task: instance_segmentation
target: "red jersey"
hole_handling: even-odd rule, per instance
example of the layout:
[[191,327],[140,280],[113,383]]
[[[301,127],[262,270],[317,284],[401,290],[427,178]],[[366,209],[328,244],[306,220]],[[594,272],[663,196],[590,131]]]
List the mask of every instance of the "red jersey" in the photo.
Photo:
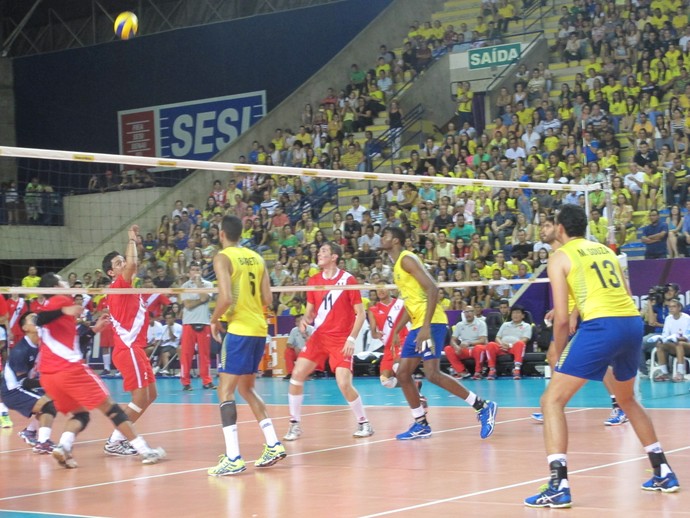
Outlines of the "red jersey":
[[[109,309],[111,321],[115,332],[113,336],[115,349],[122,347],[147,347],[147,331],[149,323],[149,317],[142,296],[138,294],[108,294],[106,298],[106,303]],[[126,281],[122,276],[118,276],[111,284],[110,288],[132,288],[132,284]]]
[[[397,298],[392,298],[390,303],[387,305],[381,302],[379,302],[369,308],[376,322],[378,330],[382,333],[381,340],[386,348],[390,348],[394,328],[404,314],[404,300]],[[405,338],[408,333],[408,329],[405,327],[399,332],[400,344],[404,343]]]
[[34,313],[38,313],[45,310],[45,307],[49,300],[45,299],[44,299],[42,303],[38,298],[36,298],[30,301],[30,312]]
[[9,326],[14,336],[12,346],[23,338],[24,334],[19,323],[20,320],[23,314],[28,312],[29,308],[29,304],[24,300],[26,299],[20,297],[16,300],[12,299],[7,300],[8,308],[10,312],[9,317]]
[[[332,339],[346,339],[351,332],[355,322],[356,316],[353,306],[362,302],[359,290],[334,290],[330,291],[307,291],[307,302],[314,306],[316,313],[313,324],[314,328],[313,336],[326,335]],[[310,277],[307,283],[308,286],[349,285],[357,284],[354,276],[343,270],[337,270],[336,275],[331,279],[324,279],[322,272]]]
[[[39,373],[44,374],[52,374],[65,369],[71,364],[82,363],[83,358],[80,350],[76,328],[76,318],[65,314],[39,328],[40,346],[41,359],[39,365]],[[73,298],[62,295],[56,295],[47,299],[41,311],[51,311],[74,305]]]
[[[114,335],[112,323],[110,319],[100,332],[100,347],[104,347],[109,348],[113,346],[113,335]],[[108,308],[106,297],[102,297],[97,304],[97,311],[99,314],[108,313],[109,309]]]
[[161,316],[163,311],[163,307],[172,305],[172,301],[166,296],[164,294],[154,293],[155,294],[142,295],[147,311],[152,317],[157,319]]

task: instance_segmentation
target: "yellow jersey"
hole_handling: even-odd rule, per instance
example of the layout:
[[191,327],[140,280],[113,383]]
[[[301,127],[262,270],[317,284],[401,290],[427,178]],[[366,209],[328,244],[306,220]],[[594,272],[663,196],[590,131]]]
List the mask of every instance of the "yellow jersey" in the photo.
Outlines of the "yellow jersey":
[[[393,273],[394,281],[398,288],[400,297],[403,301],[411,321],[412,329],[420,328],[424,323],[428,302],[428,298],[426,293],[416,279],[402,267],[402,260],[408,256],[419,263],[422,268],[425,268],[414,253],[404,250],[400,255],[394,266]],[[448,320],[445,312],[440,304],[437,304],[431,320],[432,324],[447,324]]]
[[639,312],[627,291],[624,277],[616,255],[613,251],[604,245],[587,240],[583,238],[579,238],[569,241],[558,249],[570,258],[571,267],[567,277],[569,293],[569,298],[574,299],[582,321],[605,317],[639,316]]
[[265,269],[264,260],[255,252],[247,248],[230,246],[218,252],[228,257],[232,266],[231,283],[233,303],[223,316],[228,323],[228,332],[237,335],[258,337],[267,335],[268,327],[264,312],[261,290],[261,284]]

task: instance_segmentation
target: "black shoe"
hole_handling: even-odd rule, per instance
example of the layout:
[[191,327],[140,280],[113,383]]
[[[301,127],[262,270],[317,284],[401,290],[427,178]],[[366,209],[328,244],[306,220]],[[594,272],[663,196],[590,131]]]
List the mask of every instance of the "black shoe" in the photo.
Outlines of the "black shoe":
[[101,376],[109,376],[111,374],[110,370],[104,369],[103,369],[101,373]]
[[213,383],[203,384],[203,389],[216,389],[216,387]]
[[[192,389],[191,385],[189,384],[187,385],[183,385],[183,391],[191,391]],[[206,388],[205,386],[204,388]]]
[[283,379],[286,380],[290,380],[291,378],[291,374],[288,374],[284,376]]

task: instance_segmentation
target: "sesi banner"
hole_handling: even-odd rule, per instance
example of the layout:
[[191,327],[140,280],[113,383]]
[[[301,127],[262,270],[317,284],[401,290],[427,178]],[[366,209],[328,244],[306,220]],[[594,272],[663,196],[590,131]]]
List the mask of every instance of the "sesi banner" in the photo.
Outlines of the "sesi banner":
[[157,156],[181,159],[208,160],[264,116],[266,112],[266,91],[258,91],[241,94],[118,112],[120,154],[140,156]]

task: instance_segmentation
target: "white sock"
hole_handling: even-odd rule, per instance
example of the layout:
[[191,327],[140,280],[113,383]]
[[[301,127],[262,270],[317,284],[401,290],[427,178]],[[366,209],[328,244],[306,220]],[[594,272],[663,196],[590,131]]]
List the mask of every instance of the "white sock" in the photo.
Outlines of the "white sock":
[[133,439],[134,440],[129,441],[131,446],[138,452],[136,453],[142,454],[146,453],[151,450],[151,448],[143,437],[139,435]]
[[267,446],[273,446],[279,442],[276,433],[275,429],[270,418],[267,418],[259,422],[259,425],[264,435],[266,442]]
[[223,427],[223,432],[225,440],[226,446],[226,455],[230,460],[234,460],[240,456],[238,436],[237,429],[237,425],[230,425],[232,426]]
[[119,430],[115,429],[111,435],[109,439],[110,442],[120,442],[126,440],[126,437]]
[[416,419],[425,415],[425,409],[421,405],[417,408],[415,408],[411,409],[411,412],[414,419]]
[[301,419],[301,408],[303,400],[303,394],[296,395],[288,394],[289,410],[291,420],[299,422]]
[[8,414],[9,410],[7,406],[4,403],[0,402],[0,413],[4,414]]
[[685,363],[684,361],[681,365],[680,362],[677,367],[677,373],[678,373],[684,376],[686,373],[686,368]]
[[26,430],[31,431],[37,431],[39,427],[39,423],[35,416],[32,415],[29,422],[26,427]]
[[75,433],[71,432],[63,432],[60,439],[59,444],[63,446],[68,450],[71,451],[76,437]]
[[111,354],[109,353],[107,354],[103,354],[102,357],[104,366],[104,370],[110,370],[111,368]]
[[473,406],[475,403],[477,399],[477,395],[471,391],[469,391],[469,393],[465,400],[470,406]]
[[348,402],[359,423],[366,422],[367,420],[365,410],[362,402],[361,397],[358,396],[354,401]]
[[666,365],[661,365],[659,368],[663,374],[668,374],[668,366]]
[[556,454],[548,455],[547,458],[547,462],[550,464],[555,461],[557,461],[561,463],[565,466],[567,466],[567,455],[562,453],[558,453]]
[[45,442],[50,439],[51,432],[51,428],[49,427],[39,427],[38,432],[37,439],[39,443],[41,443]]
[[[653,453],[664,453],[659,441],[650,445],[644,447],[646,454]],[[660,476],[664,477],[672,472],[669,465],[663,462],[660,466]]]

